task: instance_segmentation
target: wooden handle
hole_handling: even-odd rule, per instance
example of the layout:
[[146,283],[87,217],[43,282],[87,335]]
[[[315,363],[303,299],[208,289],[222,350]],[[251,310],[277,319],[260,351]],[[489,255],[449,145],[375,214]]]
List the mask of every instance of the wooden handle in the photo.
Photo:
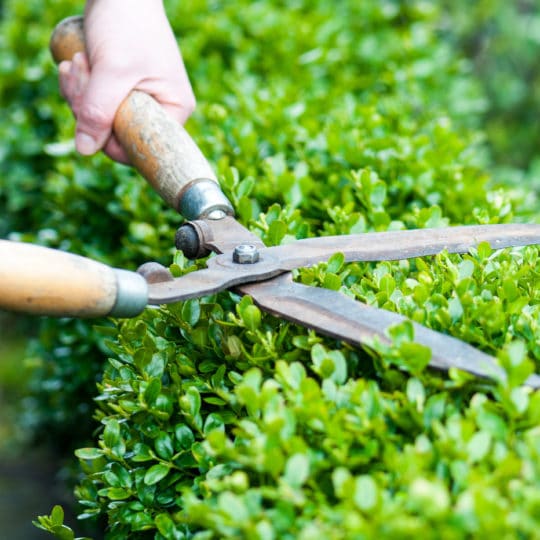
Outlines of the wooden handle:
[[13,311],[18,311],[37,315],[91,317],[109,315],[120,316],[134,316],[145,308],[147,295],[147,286],[144,278],[132,272],[120,271],[86,258],[60,251],[29,244],[0,240],[0,308]]
[[[129,157],[131,162],[169,205],[182,213],[189,219],[204,217],[215,210],[220,210],[227,214],[232,214],[232,207],[219,188],[214,172],[196,144],[182,126],[167,115],[163,109],[151,96],[139,91],[132,91],[120,106],[116,114],[113,126],[114,133]],[[69,17],[58,24],[51,37],[50,47],[54,60],[58,63],[64,60],[71,60],[75,53],[84,51],[83,17]],[[204,186],[196,187],[202,179]]]

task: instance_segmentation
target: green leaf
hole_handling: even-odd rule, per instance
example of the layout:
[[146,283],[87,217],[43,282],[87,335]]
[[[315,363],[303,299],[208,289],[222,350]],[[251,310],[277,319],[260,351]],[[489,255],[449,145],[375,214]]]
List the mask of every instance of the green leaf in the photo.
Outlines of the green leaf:
[[387,329],[388,334],[395,344],[399,346],[404,343],[412,342],[414,338],[414,327],[410,321],[405,321],[400,323],[393,325]]
[[157,483],[168,475],[170,468],[169,466],[161,463],[159,463],[149,468],[145,474],[144,479],[144,483],[149,486]]
[[360,510],[368,512],[374,509],[377,504],[378,498],[378,491],[377,484],[370,475],[363,475],[355,479],[354,496],[354,501],[356,505]]
[[474,271],[474,265],[473,261],[469,260],[463,260],[458,266],[460,280],[462,280],[468,278],[472,276]]
[[96,448],[82,448],[75,450],[75,454],[79,459],[86,460],[92,460],[97,459],[103,456],[103,450]]
[[491,434],[494,438],[505,439],[508,433],[508,427],[505,421],[498,414],[489,411],[483,408],[478,412],[477,423],[481,430]]
[[199,413],[201,406],[201,398],[198,390],[194,387],[190,387],[186,392],[180,399],[182,409],[187,412],[193,417]]
[[408,506],[425,515],[429,518],[435,519],[439,519],[447,513],[450,507],[450,497],[445,486],[438,481],[420,477],[413,480],[409,490],[409,495]]
[[134,514],[130,521],[131,527],[133,531],[139,531],[150,530],[154,528],[154,521],[151,516],[143,512],[139,512]]
[[220,398],[209,396],[211,397],[205,397],[203,402],[213,405],[221,406],[226,405],[227,402]]
[[200,318],[201,313],[199,299],[192,299],[184,302],[182,308],[181,313],[182,319],[186,322],[191,326],[195,326],[198,322]]
[[311,356],[316,371],[324,378],[330,378],[336,383],[341,384],[345,382],[347,378],[347,365],[346,360],[341,351],[327,351],[321,344],[316,344],[312,347]]
[[336,274],[326,273],[324,276],[323,282],[322,284],[324,288],[332,290],[339,290],[342,284],[341,278],[337,275]]
[[120,426],[119,422],[115,419],[110,419],[106,422],[103,435],[103,439],[105,446],[112,449],[120,442]]
[[477,246],[477,250],[478,256],[482,259],[486,259],[491,256],[491,255],[493,251],[490,246],[488,242],[482,242]]
[[222,419],[219,414],[215,413],[210,413],[207,417],[204,423],[203,430],[204,434],[206,435],[215,430],[219,430],[224,431],[224,424]]
[[190,449],[195,440],[192,430],[184,424],[178,424],[175,428],[175,436],[179,443],[181,448],[186,449]]
[[131,492],[125,488],[119,487],[112,487],[99,490],[98,494],[103,497],[107,498],[114,501],[121,500],[125,500],[131,496]]
[[379,285],[380,290],[386,293],[386,294],[388,298],[391,296],[395,289],[396,285],[394,278],[390,275],[386,274],[381,279]]
[[258,307],[252,305],[248,305],[243,309],[241,313],[242,319],[244,323],[249,330],[253,331],[257,330],[260,326],[261,322],[261,313]]
[[310,468],[309,458],[304,454],[297,453],[291,456],[286,462],[284,474],[284,480],[291,486],[297,488],[301,487],[304,484],[308,477]]
[[50,517],[52,525],[62,525],[64,520],[64,513],[63,508],[59,505],[55,505],[52,510],[51,513]]
[[350,489],[350,485],[352,478],[350,471],[344,467],[337,467],[332,473],[332,481],[335,493],[338,497],[343,498],[350,496],[351,491]]
[[149,362],[145,365],[144,370],[145,374],[149,377],[158,378],[162,378],[165,368],[165,359],[162,353],[158,352],[158,353],[153,354]]
[[482,460],[486,456],[490,449],[492,439],[490,433],[483,431],[479,431],[474,434],[467,444],[467,449],[468,459],[472,462],[477,462]]
[[172,398],[168,395],[161,393],[155,397],[155,402],[151,408],[151,412],[156,415],[159,419],[164,420],[168,419],[172,415],[173,411],[173,403]]
[[425,391],[423,384],[417,378],[412,378],[407,381],[407,385],[406,392],[408,400],[415,405],[420,411],[423,410],[424,404],[426,398]]
[[153,404],[161,390],[161,380],[157,378],[151,378],[144,392],[144,398],[145,402],[149,404]]
[[174,454],[174,449],[172,440],[170,436],[165,432],[161,432],[158,436],[155,441],[155,449],[158,456],[166,460],[170,460]]
[[138,462],[142,462],[149,461],[155,458],[155,457],[151,452],[149,447],[143,443],[140,442],[135,444],[133,451],[133,455],[132,457],[133,461]]
[[376,208],[382,207],[385,201],[386,197],[386,186],[382,181],[377,181],[372,183],[371,188],[370,199],[371,205]]
[[399,351],[403,358],[404,366],[414,374],[422,372],[428,365],[431,359],[431,350],[427,346],[416,343],[403,342],[399,347]]
[[461,303],[458,297],[454,297],[449,300],[448,305],[448,311],[451,318],[454,323],[458,321],[462,318],[464,311]]
[[268,231],[266,235],[266,244],[270,246],[275,246],[279,245],[285,236],[287,232],[288,228],[286,223],[280,220],[274,220],[270,225]]
[[159,532],[166,538],[175,538],[176,529],[174,521],[171,518],[168,513],[162,513],[157,515],[154,519],[154,521]]
[[341,253],[336,253],[330,257],[327,264],[327,272],[333,274],[338,274],[341,270],[345,262],[345,256]]
[[55,525],[50,528],[50,532],[59,540],[74,540],[74,533],[72,529],[65,525]]
[[254,177],[247,177],[240,181],[236,190],[238,198],[244,197],[248,197],[251,193],[256,183]]
[[224,492],[218,495],[218,503],[220,510],[236,522],[239,523],[247,522],[249,519],[249,515],[248,510],[242,498],[230,492]]
[[525,389],[521,387],[513,388],[511,392],[511,400],[518,414],[524,414],[528,407],[530,402],[529,397]]

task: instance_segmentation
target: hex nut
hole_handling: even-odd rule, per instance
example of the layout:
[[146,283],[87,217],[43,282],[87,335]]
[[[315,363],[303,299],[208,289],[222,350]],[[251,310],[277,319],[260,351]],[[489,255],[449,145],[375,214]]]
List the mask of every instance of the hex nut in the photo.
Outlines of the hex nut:
[[252,244],[241,244],[236,246],[233,252],[233,262],[240,264],[251,264],[255,263],[259,261],[259,252],[256,246]]

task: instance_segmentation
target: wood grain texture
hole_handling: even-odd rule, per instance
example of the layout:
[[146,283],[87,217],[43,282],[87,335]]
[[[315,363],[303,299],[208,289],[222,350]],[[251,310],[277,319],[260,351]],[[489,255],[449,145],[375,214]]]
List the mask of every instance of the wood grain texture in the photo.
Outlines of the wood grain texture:
[[[132,163],[172,209],[179,210],[181,197],[186,188],[195,180],[208,179],[217,183],[216,176],[208,162],[194,141],[182,126],[166,114],[164,110],[151,96],[139,91],[132,91],[120,106],[116,114],[113,128],[116,136]],[[53,33],[50,43],[51,52],[55,61],[70,60],[76,52],[84,51],[83,17],[71,17],[59,23]]]
[[191,182],[200,179],[209,179],[217,183],[213,170],[194,141],[181,125],[166,114],[163,108],[149,95],[139,91],[132,91],[122,104],[117,112],[114,123],[114,132],[128,155],[131,162],[167,203],[171,207],[178,210],[182,193]]
[[90,317],[102,316],[110,313],[116,302],[117,290],[116,279],[113,269],[105,265],[77,255],[29,244],[0,240],[0,309],[22,312],[39,315]]

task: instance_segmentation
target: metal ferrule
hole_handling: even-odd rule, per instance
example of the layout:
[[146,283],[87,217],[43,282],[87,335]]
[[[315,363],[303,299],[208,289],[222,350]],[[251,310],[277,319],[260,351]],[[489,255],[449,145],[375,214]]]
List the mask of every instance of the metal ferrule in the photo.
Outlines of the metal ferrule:
[[148,284],[142,275],[130,271],[118,269],[114,269],[117,283],[117,296],[115,304],[109,315],[114,317],[123,318],[128,318],[136,316],[144,310],[148,302]]
[[216,181],[203,178],[194,180],[182,191],[178,207],[178,211],[188,220],[194,220],[203,218],[218,219],[227,215],[234,215],[234,210],[230,202],[221,190]]

